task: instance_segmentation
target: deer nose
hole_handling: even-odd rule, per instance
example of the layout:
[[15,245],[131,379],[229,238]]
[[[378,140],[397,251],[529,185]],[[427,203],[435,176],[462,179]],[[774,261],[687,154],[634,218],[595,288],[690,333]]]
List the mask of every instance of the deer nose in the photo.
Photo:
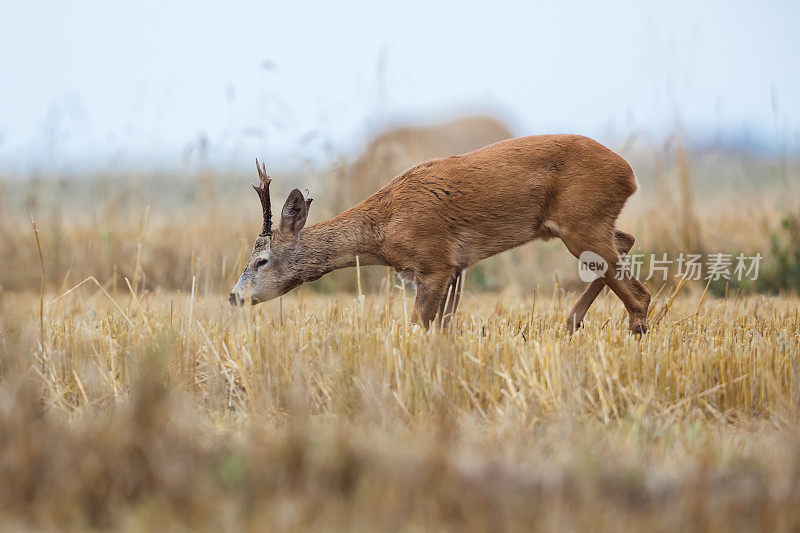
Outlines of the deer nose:
[[231,292],[228,299],[231,305],[241,305],[242,300],[237,296],[235,292]]

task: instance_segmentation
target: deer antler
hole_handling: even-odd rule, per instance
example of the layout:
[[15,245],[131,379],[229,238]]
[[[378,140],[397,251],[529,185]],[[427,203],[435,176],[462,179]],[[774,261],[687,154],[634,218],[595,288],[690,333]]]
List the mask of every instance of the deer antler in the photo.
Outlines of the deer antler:
[[269,192],[269,187],[271,180],[268,176],[263,162],[259,165],[258,159],[256,159],[256,164],[260,180],[260,186],[253,185],[254,190],[258,193],[262,206],[263,214],[263,226],[261,234],[267,236],[272,235],[272,220],[271,204]]

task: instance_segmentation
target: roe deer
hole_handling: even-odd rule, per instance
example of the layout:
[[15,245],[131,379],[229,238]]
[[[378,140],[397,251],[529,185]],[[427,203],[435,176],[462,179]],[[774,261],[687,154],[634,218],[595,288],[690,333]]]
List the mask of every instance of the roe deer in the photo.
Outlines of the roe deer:
[[413,282],[417,289],[412,321],[427,328],[432,321],[445,322],[456,310],[463,281],[463,271],[483,259],[536,239],[560,238],[575,257],[590,251],[607,264],[603,275],[591,282],[571,311],[566,324],[570,332],[579,325],[605,284],[621,299],[629,315],[630,332],[647,332],[646,317],[650,300],[649,291],[628,271],[619,256],[629,251],[635,238],[615,228],[615,222],[627,199],[637,190],[637,183],[631,168],[622,157],[591,139],[575,135],[543,135],[505,140],[462,155],[428,161],[409,169],[356,206],[327,221],[304,227],[312,199],[294,188],[282,208],[278,228],[272,229],[269,189],[270,179],[263,164],[258,169],[261,184],[255,187],[263,207],[263,227],[248,262],[229,299],[232,304],[265,302],[334,270],[355,265],[357,255],[361,265],[389,265],[405,279]]

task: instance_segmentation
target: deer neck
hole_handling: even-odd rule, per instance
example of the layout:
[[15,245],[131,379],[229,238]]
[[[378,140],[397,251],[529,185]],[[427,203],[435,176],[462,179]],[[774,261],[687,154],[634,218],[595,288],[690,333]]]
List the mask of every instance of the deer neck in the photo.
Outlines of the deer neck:
[[389,264],[380,256],[380,231],[372,219],[354,208],[333,218],[302,229],[298,235],[299,243],[296,263],[301,271],[304,282],[313,280],[333,270],[355,266],[357,256],[359,265]]

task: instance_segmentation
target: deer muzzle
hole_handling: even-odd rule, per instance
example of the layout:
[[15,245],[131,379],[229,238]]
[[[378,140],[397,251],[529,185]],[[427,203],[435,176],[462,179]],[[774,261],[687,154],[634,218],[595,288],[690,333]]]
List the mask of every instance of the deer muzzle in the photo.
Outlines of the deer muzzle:
[[257,304],[261,302],[260,300],[251,296],[249,297],[243,297],[239,295],[234,291],[230,293],[228,300],[232,306],[242,306],[248,304],[253,305]]

